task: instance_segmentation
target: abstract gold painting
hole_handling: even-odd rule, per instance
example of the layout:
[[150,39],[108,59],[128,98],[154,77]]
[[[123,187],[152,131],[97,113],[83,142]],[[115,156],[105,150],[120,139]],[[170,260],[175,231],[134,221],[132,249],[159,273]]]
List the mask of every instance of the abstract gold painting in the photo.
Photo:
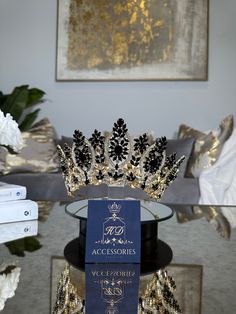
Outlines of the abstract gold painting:
[[58,0],[57,60],[56,75],[56,80],[207,80],[208,34],[208,0],[102,0]]

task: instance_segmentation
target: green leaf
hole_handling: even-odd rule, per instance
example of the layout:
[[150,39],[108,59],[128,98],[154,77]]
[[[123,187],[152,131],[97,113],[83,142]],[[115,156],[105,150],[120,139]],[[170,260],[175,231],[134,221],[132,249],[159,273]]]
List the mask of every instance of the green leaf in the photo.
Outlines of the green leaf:
[[41,248],[42,246],[37,238],[33,237],[28,237],[26,238],[20,239],[12,241],[5,243],[11,254],[23,257],[24,255],[25,257],[25,251],[32,252],[37,250]]
[[39,114],[40,109],[36,109],[36,110],[26,115],[26,116],[22,122],[19,126],[19,129],[22,131],[26,131],[30,129],[37,118],[38,116],[38,112]]
[[6,246],[9,250],[11,254],[23,257],[24,255],[25,257],[24,250],[24,239],[18,239],[20,240],[16,240],[5,243]]
[[6,115],[6,112],[4,110],[4,104],[8,96],[9,95],[4,95],[0,90],[0,108]]
[[45,92],[39,89],[35,88],[32,88],[27,91],[29,91],[29,95],[26,107],[28,108],[29,107],[36,105],[36,104],[44,102],[44,100],[42,99],[45,94]]
[[36,237],[28,237],[24,239],[25,241],[25,251],[32,252],[33,252],[41,248],[42,246],[39,241]]
[[28,89],[28,85],[24,85],[22,86],[16,87],[11,94],[7,96],[7,98],[4,103],[3,108],[3,109],[5,113],[7,112],[11,114],[14,120],[16,120],[18,122],[25,108],[28,101],[29,92]]

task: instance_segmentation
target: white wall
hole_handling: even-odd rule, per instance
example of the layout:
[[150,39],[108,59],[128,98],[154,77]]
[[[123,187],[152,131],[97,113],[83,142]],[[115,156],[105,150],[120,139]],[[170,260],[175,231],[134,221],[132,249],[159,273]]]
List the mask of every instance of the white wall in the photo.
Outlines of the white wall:
[[192,126],[203,130],[216,127],[222,118],[231,113],[236,117],[236,17],[236,0],[211,0],[210,7],[209,62],[209,80],[205,82],[96,82],[55,82],[56,29],[57,0],[0,0],[0,89],[4,92],[10,92],[14,86],[22,84],[29,84],[45,90],[49,101],[43,105],[42,116],[48,116],[56,128],[59,134],[71,135],[75,128],[80,128],[87,136],[95,127],[102,130],[111,128],[114,121],[119,117],[125,118],[132,133],[137,133],[152,129],[156,136],[166,135],[171,138],[181,123],[186,123]]

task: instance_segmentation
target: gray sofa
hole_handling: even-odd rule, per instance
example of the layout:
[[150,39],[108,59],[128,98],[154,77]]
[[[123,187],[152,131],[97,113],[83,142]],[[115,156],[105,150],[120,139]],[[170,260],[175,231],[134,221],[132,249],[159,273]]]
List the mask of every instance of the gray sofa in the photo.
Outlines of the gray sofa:
[[[75,199],[67,195],[63,179],[61,173],[23,173],[21,174],[11,174],[0,177],[0,181],[8,183],[22,185],[26,186],[27,190],[27,198],[32,200],[41,201],[41,200],[48,201],[72,201]],[[166,191],[162,198],[161,202],[171,204],[197,204],[200,194],[199,189],[198,180],[194,178],[177,178]],[[78,194],[78,198],[88,195],[92,195],[92,190],[97,197],[101,196],[105,196],[105,192],[104,187],[99,194],[97,189],[94,190],[90,189],[89,192]],[[127,189],[127,196],[132,196],[133,192]]]
[[[4,182],[26,186],[27,190],[27,198],[29,199],[41,201],[41,200],[52,201],[73,201],[74,198],[67,196],[66,190],[62,176],[60,172],[54,173],[14,173],[3,176],[0,176],[0,181],[4,181]],[[198,204],[199,194],[200,196],[198,178],[189,178],[185,177],[185,174],[188,160],[191,154],[192,148],[194,140],[190,138],[189,139],[173,140],[168,140],[167,153],[168,154],[176,152],[178,158],[183,155],[187,156],[183,164],[182,164],[177,178],[166,191],[161,201],[162,203],[177,204]],[[87,197],[92,195],[101,196],[106,196],[106,187],[96,188],[91,187],[78,195],[78,199],[85,195]],[[126,192],[127,196],[132,196],[135,192],[127,187]],[[139,191],[141,194],[145,192]],[[62,140],[61,143],[65,141],[66,140]]]

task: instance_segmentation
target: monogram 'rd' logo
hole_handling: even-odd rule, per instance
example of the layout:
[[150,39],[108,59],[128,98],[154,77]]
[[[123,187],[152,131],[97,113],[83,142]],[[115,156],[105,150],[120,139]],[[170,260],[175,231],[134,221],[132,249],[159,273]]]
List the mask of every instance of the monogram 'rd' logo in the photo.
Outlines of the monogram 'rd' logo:
[[120,212],[122,208],[121,204],[118,204],[115,202],[108,204],[108,208],[110,215],[110,216],[105,218],[105,222],[104,220],[103,225],[102,239],[97,241],[95,241],[95,243],[104,244],[111,244],[114,246],[119,245],[123,245],[128,243],[130,244],[134,242],[128,240],[126,237],[126,225],[125,220],[121,215],[120,217]]

